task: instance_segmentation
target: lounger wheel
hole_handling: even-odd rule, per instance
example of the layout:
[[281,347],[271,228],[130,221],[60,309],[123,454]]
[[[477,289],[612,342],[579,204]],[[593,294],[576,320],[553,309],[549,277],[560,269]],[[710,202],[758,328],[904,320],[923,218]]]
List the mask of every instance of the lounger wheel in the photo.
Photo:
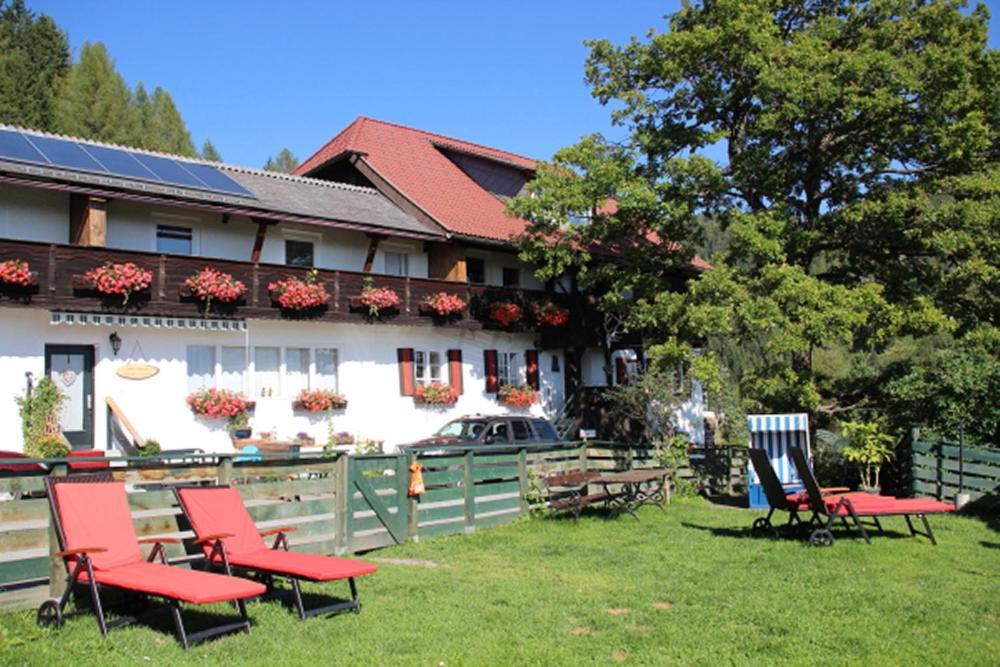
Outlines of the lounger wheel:
[[769,520],[763,517],[759,517],[753,521],[751,528],[751,533],[769,532],[773,530],[772,526]]
[[63,615],[59,600],[53,598],[44,601],[40,606],[36,614],[36,624],[41,628],[53,627],[58,628],[63,624]]
[[823,529],[818,529],[812,532],[809,538],[809,543],[813,546],[823,547],[832,545],[833,541],[833,536],[831,532],[825,528]]

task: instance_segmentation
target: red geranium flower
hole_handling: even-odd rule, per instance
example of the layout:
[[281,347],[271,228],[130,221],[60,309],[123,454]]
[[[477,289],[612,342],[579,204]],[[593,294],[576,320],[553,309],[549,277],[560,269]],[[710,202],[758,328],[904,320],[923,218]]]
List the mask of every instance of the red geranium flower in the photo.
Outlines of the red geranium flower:
[[133,263],[108,263],[85,273],[85,278],[93,283],[95,291],[108,295],[123,295],[123,304],[127,304],[131,293],[142,291],[149,288],[152,278],[152,273],[137,266]]
[[319,307],[325,304],[330,298],[322,283],[317,282],[318,271],[313,269],[306,273],[305,279],[301,279],[290,276],[284,280],[269,284],[268,289],[273,297],[281,307],[290,310],[305,310]]
[[207,307],[213,298],[222,303],[230,303],[236,301],[246,293],[247,289],[244,283],[235,279],[232,275],[207,267],[185,280],[184,286],[190,289],[193,295],[198,299],[205,301]]
[[347,400],[340,394],[327,390],[308,390],[304,389],[298,395],[296,400],[301,403],[303,408],[310,412],[321,412],[334,409],[344,409],[347,405]]
[[415,390],[414,397],[414,401],[418,403],[434,405],[448,405],[457,402],[458,398],[457,392],[451,387],[436,381],[426,385],[418,385]]
[[497,395],[497,400],[502,404],[512,407],[525,408],[530,406],[538,400],[538,391],[528,385],[522,385],[518,386],[510,385],[501,386]]
[[466,306],[466,302],[457,295],[447,293],[442,291],[427,297],[420,302],[420,305],[435,312],[439,316],[447,316],[459,312]]
[[26,286],[30,283],[30,272],[28,262],[18,259],[12,259],[0,263],[0,283],[9,285]]
[[521,321],[523,314],[522,307],[512,302],[506,301],[493,304],[489,312],[489,318],[504,327],[510,326],[510,325]]

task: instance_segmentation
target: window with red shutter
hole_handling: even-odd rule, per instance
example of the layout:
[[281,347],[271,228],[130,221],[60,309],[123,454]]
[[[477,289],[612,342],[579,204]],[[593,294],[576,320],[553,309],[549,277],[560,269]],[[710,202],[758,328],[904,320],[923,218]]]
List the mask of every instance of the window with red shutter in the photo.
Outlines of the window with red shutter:
[[484,350],[485,389],[487,393],[496,393],[499,389],[497,374],[497,350]]
[[414,350],[411,348],[398,348],[397,353],[400,382],[400,392],[402,396],[413,396],[415,392],[415,383],[413,359],[414,359]]
[[463,392],[462,369],[462,351],[458,349],[447,351],[448,365],[448,378],[449,384],[453,389],[456,394],[461,395]]
[[538,359],[538,352],[535,350],[528,350],[525,352],[526,370],[526,379],[529,386],[537,390],[540,389]]

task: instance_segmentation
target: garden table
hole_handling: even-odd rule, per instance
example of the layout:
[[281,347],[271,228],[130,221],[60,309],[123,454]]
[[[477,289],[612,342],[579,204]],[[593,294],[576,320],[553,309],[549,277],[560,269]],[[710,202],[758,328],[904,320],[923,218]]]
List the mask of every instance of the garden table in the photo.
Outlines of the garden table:
[[[627,512],[638,520],[635,510],[646,504],[652,504],[664,511],[664,505],[669,502],[670,491],[668,478],[672,471],[665,468],[654,468],[632,470],[604,475],[592,479],[589,483],[602,485],[611,497],[609,519]],[[620,485],[620,490],[612,494],[609,489],[610,485]]]

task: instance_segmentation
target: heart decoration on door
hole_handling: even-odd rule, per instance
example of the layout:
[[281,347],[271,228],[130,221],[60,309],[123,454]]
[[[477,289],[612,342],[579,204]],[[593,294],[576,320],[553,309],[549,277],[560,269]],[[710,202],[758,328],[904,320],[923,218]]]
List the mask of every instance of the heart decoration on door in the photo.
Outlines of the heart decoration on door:
[[66,387],[70,387],[75,382],[77,378],[77,374],[74,370],[70,369],[65,369],[59,373],[59,377],[63,383]]

